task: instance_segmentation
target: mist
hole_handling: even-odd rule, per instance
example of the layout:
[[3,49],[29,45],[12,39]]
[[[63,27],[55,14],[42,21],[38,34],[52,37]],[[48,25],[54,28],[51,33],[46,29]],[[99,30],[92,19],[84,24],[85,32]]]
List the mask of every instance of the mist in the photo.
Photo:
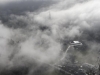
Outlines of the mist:
[[[82,1],[76,0],[69,0],[71,1],[65,0],[50,0],[52,1],[46,0],[37,0],[39,1],[31,0],[27,1],[21,0],[17,0],[13,1],[3,0],[5,1],[0,1],[0,70],[2,75],[2,72],[7,71],[7,75],[8,74],[13,75],[11,71],[20,69],[22,73],[23,66],[24,67],[26,72],[27,69],[27,73],[25,72],[25,75],[35,75],[35,71],[41,68],[42,67],[46,67],[48,72],[54,71],[55,67],[52,67],[52,65],[58,64],[62,65],[63,64],[59,62],[61,62],[65,63],[68,62],[72,63],[72,58],[69,56],[74,56],[75,58],[75,63],[76,61],[80,64],[88,63],[93,65],[97,65],[98,63],[97,61],[99,57],[100,49],[99,45],[100,41],[100,35],[99,31],[100,27],[99,22],[100,16],[99,18],[100,12],[100,1],[98,0],[80,0]],[[60,60],[62,57],[69,44],[71,40],[78,40],[82,42],[83,43],[83,47],[82,47],[77,50],[75,50],[72,46],[63,61]]]

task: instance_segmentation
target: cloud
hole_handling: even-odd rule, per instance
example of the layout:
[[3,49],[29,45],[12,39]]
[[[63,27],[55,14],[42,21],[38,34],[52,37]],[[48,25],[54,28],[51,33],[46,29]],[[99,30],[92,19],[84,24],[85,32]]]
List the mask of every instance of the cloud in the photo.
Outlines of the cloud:
[[12,30],[6,27],[1,23],[0,24],[0,61],[1,59],[0,64],[1,68],[2,67],[6,66],[9,61],[9,58],[8,58],[11,53],[11,49],[10,51],[11,48],[10,48],[8,43],[10,39],[12,34]]
[[[94,49],[98,49],[99,47],[98,42],[100,42],[99,37],[100,37],[99,32],[99,27],[100,29],[99,22],[100,16],[99,18],[100,12],[100,1],[98,0],[78,1],[80,0],[66,0],[60,1],[60,0],[56,2],[58,3],[50,4],[50,6],[46,5],[48,7],[42,7],[38,5],[39,9],[37,8],[33,8],[39,10],[29,11],[32,9],[26,10],[25,8],[25,12],[23,9],[24,14],[20,14],[20,15],[15,12],[14,14],[12,11],[10,15],[6,14],[10,17],[6,21],[1,18],[1,20],[4,22],[0,24],[0,35],[2,40],[0,40],[0,44],[1,60],[3,61],[0,61],[1,65],[4,64],[5,67],[6,63],[9,67],[16,67],[24,65],[35,64],[36,64],[37,62],[38,66],[37,65],[31,69],[39,67],[44,64],[52,64],[52,65],[58,62],[62,56],[64,47],[66,46],[65,51],[67,47],[64,42],[72,40],[80,40],[84,42],[88,47],[89,48],[83,48],[87,51],[86,55],[81,54],[81,51],[76,51],[76,52],[75,56],[77,57],[76,59],[82,63],[86,62],[90,63],[95,64],[95,60],[93,59],[97,58],[98,55],[93,57],[92,52],[95,52]],[[8,65],[7,63],[10,61],[10,62]],[[20,13],[22,12],[17,11]],[[69,56],[71,54],[70,52]],[[96,53],[93,54],[96,55]],[[83,60],[84,58],[84,62]]]
[[[87,40],[88,36],[89,37],[86,33],[87,37],[84,39],[83,33],[84,35],[85,30],[90,30],[91,33],[91,29],[93,29],[97,28],[98,24],[99,16],[98,19],[96,15],[99,15],[99,1],[88,1],[81,3],[76,3],[76,1],[75,0],[75,5],[69,8],[65,7],[67,8],[61,10],[61,7],[60,9],[52,7],[48,8],[48,10],[40,11],[38,13],[36,12],[26,12],[26,15],[19,16],[15,15],[12,17],[15,17],[14,20],[10,20],[13,22],[19,21],[17,20],[23,20],[21,21],[27,23],[27,25],[19,31],[19,28],[17,31],[19,32],[15,35],[18,35],[16,39],[16,36],[14,40],[17,40],[26,39],[20,43],[19,44],[20,48],[21,47],[20,51],[21,51],[23,55],[25,55],[29,57],[35,57],[39,59],[41,61],[49,61],[56,59],[56,57],[59,58],[59,54],[61,49],[61,44],[60,44],[63,39],[64,41],[66,36],[67,37],[66,40],[70,38],[70,40],[71,40],[77,37],[80,37],[81,40]],[[62,2],[54,5],[54,6],[58,6],[63,3],[63,0]],[[21,37],[19,34],[23,35],[25,37]],[[58,45],[58,48],[56,49],[55,45]],[[46,48],[45,45],[50,45]],[[26,51],[29,49],[29,52]],[[46,51],[41,51],[44,50],[46,49]],[[39,61],[35,59],[36,58],[33,58],[37,61]],[[53,51],[55,48],[55,52]],[[63,7],[63,5],[60,5],[61,6]],[[49,39],[49,41],[46,40]],[[43,43],[43,45],[40,44]],[[48,54],[49,52],[50,54],[50,55]],[[48,55],[48,57],[45,56]],[[37,45],[35,44],[38,43]],[[27,48],[25,47],[28,46]],[[56,52],[57,54],[54,53]],[[42,30],[41,28],[42,26]],[[52,57],[51,55],[52,53]],[[27,33],[24,33],[25,32]],[[46,41],[43,41],[44,40]],[[50,43],[47,43],[48,42]]]
[[[85,3],[80,3],[76,4],[72,7],[67,9],[61,10],[57,9],[59,10],[54,9],[53,7],[49,9],[46,11],[41,12],[38,14],[33,16],[33,18],[31,17],[33,20],[39,24],[46,25],[52,28],[54,28],[53,26],[57,25],[55,26],[58,27],[57,31],[56,31],[58,35],[58,32],[60,35],[62,31],[63,33],[62,35],[68,36],[66,35],[71,35],[71,34],[70,32],[76,29],[75,34],[73,31],[73,35],[70,37],[75,37],[73,36],[81,34],[80,31],[82,29],[81,27],[85,28],[89,27],[88,28],[93,26],[95,25],[90,23],[94,23],[98,22],[98,20],[97,18],[96,20],[97,16],[95,16],[100,14],[98,13],[99,12],[98,8],[99,10],[99,2],[97,1],[89,1]],[[29,12],[29,16],[31,16],[34,14],[30,13]],[[51,18],[51,19],[49,18],[50,16]],[[59,6],[61,6],[60,4]],[[96,11],[98,10],[98,12]],[[53,29],[55,30],[57,29]],[[77,30],[77,34],[76,32]],[[94,22],[95,21],[97,22]]]
[[[87,34],[90,34],[88,31],[92,33],[94,36],[95,32],[93,34],[93,31],[97,31],[98,34],[99,21],[99,17],[96,16],[99,15],[100,15],[99,12],[99,8],[100,6],[99,1],[97,1],[91,0],[93,1],[88,1],[81,3],[74,3],[76,4],[69,8],[60,9],[62,8],[58,9],[60,8],[55,8],[52,6],[50,9],[40,12],[37,14],[38,13],[28,12],[27,15],[30,21],[29,22],[33,23],[32,26],[29,27],[35,27],[35,26],[37,27],[43,25],[41,26],[46,26],[50,28],[53,39],[54,37],[57,41],[57,39],[62,40],[66,38],[64,37],[69,37],[70,39],[74,39],[75,37],[79,37],[79,39],[88,41],[88,42],[85,43],[89,43],[88,39],[89,38],[90,38],[92,37]],[[62,6],[64,5],[59,5],[60,3],[58,4],[53,6],[58,6],[64,7]],[[94,46],[92,45],[87,47],[90,47],[90,51],[91,50],[91,46]],[[87,31],[87,33],[85,33],[85,31],[86,29]],[[84,36],[84,32],[85,34],[87,36]],[[94,37],[93,39],[96,41],[96,40]],[[60,2],[63,3],[63,2],[64,1]],[[97,35],[98,37],[100,36],[98,35]],[[35,22],[30,22],[33,21]]]

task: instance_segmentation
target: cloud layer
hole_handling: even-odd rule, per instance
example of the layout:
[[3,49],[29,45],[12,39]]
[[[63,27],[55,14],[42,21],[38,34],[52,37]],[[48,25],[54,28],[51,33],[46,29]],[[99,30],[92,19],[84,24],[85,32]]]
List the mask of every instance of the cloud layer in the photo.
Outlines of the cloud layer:
[[[79,40],[83,42],[84,43],[83,48],[81,48],[78,52],[77,50],[75,51],[71,48],[72,51],[68,53],[75,56],[76,56],[76,60],[80,62],[78,63],[86,63],[97,64],[96,59],[99,55],[100,54],[96,54],[99,52],[99,46],[100,38],[99,29],[100,27],[99,22],[100,16],[99,18],[100,12],[100,1],[98,0],[88,0],[83,1],[75,0],[67,0],[59,1],[61,0],[57,1],[54,1],[56,2],[50,1],[50,4],[47,0],[46,2],[47,4],[45,5],[41,3],[38,1],[36,5],[30,6],[29,9],[28,9],[26,5],[31,3],[32,2],[25,2],[23,5],[23,9],[22,11],[18,11],[22,9],[16,7],[12,8],[13,5],[10,6],[8,5],[5,6],[2,6],[2,12],[0,13],[3,13],[0,18],[2,22],[0,24],[0,51],[1,55],[0,60],[0,65],[4,66],[3,67],[7,66],[11,68],[14,67],[19,66],[23,66],[31,64],[38,64],[38,67],[37,65],[31,69],[39,68],[42,64],[52,64],[52,65],[58,62],[62,57],[63,51],[65,51],[70,40]],[[7,6],[9,7],[9,10],[6,11]],[[19,7],[22,3],[20,2],[19,2],[17,3],[20,4]],[[87,51],[86,52],[85,54],[81,54],[85,52],[83,51]],[[37,9],[37,7],[37,4],[39,4]],[[31,9],[30,7],[35,7]],[[17,10],[12,10],[12,9],[16,9]],[[24,9],[24,5],[26,6]],[[18,6],[19,5],[15,5],[15,6]],[[71,54],[74,53],[76,54]],[[30,75],[31,71],[29,74]]]

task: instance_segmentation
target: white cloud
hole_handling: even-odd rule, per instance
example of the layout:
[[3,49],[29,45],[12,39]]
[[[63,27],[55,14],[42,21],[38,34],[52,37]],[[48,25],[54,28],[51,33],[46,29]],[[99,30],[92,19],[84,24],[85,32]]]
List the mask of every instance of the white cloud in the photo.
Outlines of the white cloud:
[[[30,59],[31,62],[34,62],[34,60],[39,63],[44,62],[42,63],[48,62],[46,63],[55,62],[57,61],[54,59],[58,59],[60,57],[60,53],[62,48],[61,46],[62,46],[60,41],[66,37],[70,37],[71,39],[75,37],[76,36],[81,36],[82,32],[81,29],[89,28],[93,28],[94,27],[100,23],[99,21],[100,17],[100,1],[98,0],[86,1],[82,3],[78,2],[77,1],[77,0],[66,0],[52,6],[46,10],[38,11],[38,13],[36,12],[31,12],[25,13],[27,14],[23,16],[19,16],[15,15],[16,18],[13,20],[22,20],[26,22],[27,22],[27,26],[24,28],[15,29],[13,32],[13,34],[10,38],[11,32],[8,30],[10,29],[3,26],[0,26],[0,32],[2,37],[9,38],[13,40],[14,42],[12,51],[15,50],[17,51],[14,56],[13,55],[12,61],[19,62],[21,62],[17,60],[20,60],[22,56],[23,57],[27,59]],[[7,47],[8,49],[9,45],[6,43],[9,41],[3,40],[5,41],[1,41],[2,45]],[[49,28],[42,31],[40,28],[40,26],[46,26]],[[5,0],[0,2],[3,3],[9,2],[11,1]],[[3,53],[6,54],[8,51],[5,49]],[[75,2],[72,2],[73,1]],[[66,6],[67,5],[69,6]]]
[[0,58],[1,62],[0,60],[0,66],[3,67],[7,65],[8,65],[9,59],[10,58],[8,58],[11,52],[10,48],[11,49],[9,46],[9,44],[8,44],[12,34],[12,30],[6,27],[1,23],[0,24]]

